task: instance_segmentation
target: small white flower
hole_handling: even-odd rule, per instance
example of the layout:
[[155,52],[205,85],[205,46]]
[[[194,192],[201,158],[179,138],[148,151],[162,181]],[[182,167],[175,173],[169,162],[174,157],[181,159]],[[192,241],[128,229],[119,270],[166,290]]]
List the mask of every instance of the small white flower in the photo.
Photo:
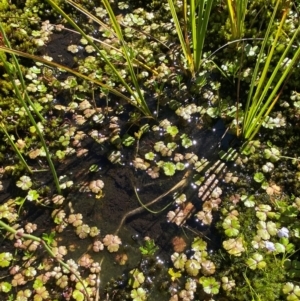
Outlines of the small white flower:
[[281,227],[283,228],[279,229],[277,233],[278,237],[283,238],[281,237],[285,237],[288,238],[289,236],[289,230],[285,227]]
[[265,241],[265,246],[268,251],[275,251],[276,250],[275,247],[274,243],[269,241]]

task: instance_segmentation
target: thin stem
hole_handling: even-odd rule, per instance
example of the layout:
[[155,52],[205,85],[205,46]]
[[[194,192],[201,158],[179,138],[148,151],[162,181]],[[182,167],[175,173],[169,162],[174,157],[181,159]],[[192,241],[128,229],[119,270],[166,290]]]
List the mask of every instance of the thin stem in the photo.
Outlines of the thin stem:
[[[58,193],[61,193],[61,190],[57,174],[48,148],[45,141],[42,133],[36,121],[35,120],[27,103],[28,102],[30,106],[43,122],[44,118],[39,114],[34,105],[31,101],[27,93],[24,79],[21,70],[20,65],[14,53],[11,53],[14,63],[13,65],[7,62],[5,58],[1,55],[0,57],[9,76],[13,85],[15,93],[16,93],[17,97],[34,127],[39,137],[45,152],[48,163],[57,189]],[[0,30],[5,42],[9,49],[11,49],[10,43],[2,26],[0,22]],[[21,83],[22,89],[22,94],[19,87],[16,82],[16,75]]]
[[28,165],[22,154],[20,152],[16,145],[10,136],[8,132],[7,132],[3,123],[0,123],[0,127],[4,133],[14,150],[17,155],[22,163],[23,165],[29,173],[31,173],[33,172],[29,166]]

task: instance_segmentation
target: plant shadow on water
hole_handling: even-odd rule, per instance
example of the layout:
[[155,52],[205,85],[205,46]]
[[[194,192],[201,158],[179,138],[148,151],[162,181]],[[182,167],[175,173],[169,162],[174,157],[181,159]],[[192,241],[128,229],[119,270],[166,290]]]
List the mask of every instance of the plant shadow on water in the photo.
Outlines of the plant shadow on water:
[[[166,221],[166,210],[156,215],[145,210],[143,212],[130,216],[120,230],[119,234],[122,239],[122,245],[119,251],[129,257],[125,266],[119,266],[117,257],[107,252],[105,254],[99,253],[99,257],[92,255],[95,260],[103,260],[101,276],[101,282],[104,286],[110,281],[112,288],[107,288],[109,294],[123,289],[128,283],[128,271],[142,265],[144,274],[148,275],[150,270],[148,286],[151,290],[151,298],[162,297],[162,281],[167,282],[167,279],[160,279],[159,274],[166,274],[166,267],[171,266],[170,256],[174,251],[173,238],[184,237],[185,245],[190,245],[194,237],[198,236],[203,237],[207,240],[211,251],[215,251],[221,247],[215,224],[219,219],[215,213],[214,223],[209,226],[202,225],[194,219],[187,220],[185,226],[181,227]],[[114,233],[124,215],[140,206],[134,193],[134,187],[138,187],[138,194],[144,205],[170,189],[179,182],[183,175],[183,171],[170,178],[166,177],[153,180],[143,172],[135,171],[131,165],[112,165],[106,158],[96,154],[98,148],[89,147],[94,153],[92,161],[87,166],[94,162],[102,167],[98,174],[105,183],[104,199],[98,201],[85,195],[81,196],[77,194],[71,197],[75,212],[80,212],[85,216],[89,224],[98,226],[102,233]],[[219,123],[216,130],[200,129],[193,136],[198,142],[193,148],[194,153],[200,157],[206,157],[213,161],[217,161],[220,141],[224,133],[224,126]],[[143,244],[144,237],[151,237],[159,248],[156,257],[144,259],[139,250],[139,246]],[[202,201],[197,197],[197,193],[191,182],[184,190],[190,202],[194,205],[196,210],[202,209]],[[159,210],[174,200],[169,194],[156,204],[150,210]],[[143,143],[148,144],[152,137],[142,140],[139,148],[143,149]],[[132,157],[132,151],[128,151],[124,156]],[[85,241],[82,248],[87,248]],[[86,170],[83,163],[81,169]],[[112,266],[112,260],[116,263]],[[163,268],[165,273],[161,273]]]

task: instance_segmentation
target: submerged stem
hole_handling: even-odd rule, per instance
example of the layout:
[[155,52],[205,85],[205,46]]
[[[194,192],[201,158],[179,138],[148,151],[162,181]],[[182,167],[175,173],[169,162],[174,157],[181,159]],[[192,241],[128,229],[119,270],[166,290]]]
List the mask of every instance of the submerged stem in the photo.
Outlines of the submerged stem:
[[126,213],[123,217],[116,231],[115,230],[115,235],[117,235],[127,218],[129,218],[129,217],[137,214],[142,212],[142,211],[146,209],[148,210],[148,207],[156,203],[166,196],[178,189],[183,187],[186,186],[189,181],[190,177],[192,173],[192,170],[188,170],[190,171],[187,171],[181,180],[175,185],[170,189],[159,196],[153,200],[141,206]]

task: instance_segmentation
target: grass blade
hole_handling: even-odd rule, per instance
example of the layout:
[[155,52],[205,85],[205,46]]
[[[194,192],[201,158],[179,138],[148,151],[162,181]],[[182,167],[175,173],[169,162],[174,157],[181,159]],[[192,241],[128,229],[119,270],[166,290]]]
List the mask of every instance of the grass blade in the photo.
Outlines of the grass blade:
[[[94,47],[97,52],[97,53],[105,62],[107,64],[118,79],[125,88],[130,95],[136,100],[134,101],[133,101],[129,98],[125,98],[130,101],[128,102],[130,103],[139,109],[143,114],[147,116],[151,116],[151,113],[149,109],[145,107],[145,102],[141,106],[141,101],[137,98],[136,94],[127,83],[120,73],[111,62],[108,58],[94,42],[93,39],[84,32],[69,15],[64,12],[54,1],[50,0],[46,0],[53,8],[53,9],[66,19],[68,23],[86,39],[90,45]],[[111,91],[112,89],[113,88],[108,89]]]

